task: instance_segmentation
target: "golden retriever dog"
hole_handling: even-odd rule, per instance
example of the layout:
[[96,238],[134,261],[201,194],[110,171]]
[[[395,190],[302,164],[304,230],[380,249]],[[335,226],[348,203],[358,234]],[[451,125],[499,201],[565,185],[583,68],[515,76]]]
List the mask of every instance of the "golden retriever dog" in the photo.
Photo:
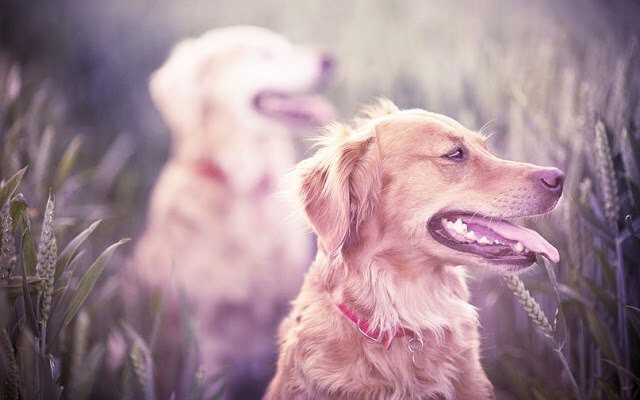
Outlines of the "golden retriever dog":
[[203,364],[208,374],[226,372],[228,381],[248,379],[242,373],[264,377],[264,387],[273,373],[277,325],[287,311],[288,304],[298,291],[312,255],[311,241],[302,222],[291,218],[290,209],[279,195],[278,181],[296,162],[292,130],[325,123],[333,118],[333,105],[315,92],[321,88],[331,73],[333,59],[325,53],[309,47],[295,46],[282,36],[259,27],[238,26],[213,30],[197,38],[184,40],[175,47],[168,59],[150,78],[151,97],[173,133],[171,154],[158,179],[151,196],[146,231],[137,244],[134,260],[135,271],[152,287],[169,287],[175,284],[184,289],[195,319]]
[[369,110],[353,127],[334,125],[320,141],[316,154],[298,165],[299,195],[307,219],[318,238],[318,252],[290,313],[281,325],[277,371],[264,399],[489,399],[495,396],[479,359],[478,317],[470,302],[464,267],[505,272],[520,272],[533,264],[538,253],[557,263],[558,251],[537,233],[506,220],[543,214],[553,209],[561,196],[564,177],[563,171],[500,159],[488,152],[484,137],[448,117],[417,109],[400,111],[389,101],[381,101],[380,105]]

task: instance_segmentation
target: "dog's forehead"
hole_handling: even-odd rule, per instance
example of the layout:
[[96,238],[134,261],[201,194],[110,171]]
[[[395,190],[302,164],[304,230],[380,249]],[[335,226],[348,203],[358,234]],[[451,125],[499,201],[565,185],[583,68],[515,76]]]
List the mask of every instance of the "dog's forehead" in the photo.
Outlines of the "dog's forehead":
[[278,49],[283,49],[291,47],[291,43],[283,36],[269,30],[263,28],[250,26],[238,26],[236,27],[226,28],[214,30],[204,35],[200,40],[200,45],[210,53],[214,53],[236,48]]
[[418,109],[413,110],[405,110],[384,116],[375,121],[376,125],[385,125],[389,127],[392,135],[402,134],[417,135],[428,135],[432,137],[435,135],[444,140],[460,142],[462,141],[479,142],[484,142],[484,137],[480,134],[465,127],[460,123],[454,119],[441,114]]

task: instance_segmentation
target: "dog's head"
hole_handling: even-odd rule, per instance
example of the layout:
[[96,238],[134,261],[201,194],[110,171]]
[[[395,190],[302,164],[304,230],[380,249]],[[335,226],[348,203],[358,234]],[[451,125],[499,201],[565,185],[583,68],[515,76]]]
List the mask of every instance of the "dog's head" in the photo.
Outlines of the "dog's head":
[[544,214],[553,209],[561,196],[564,176],[560,170],[500,159],[489,152],[483,136],[466,128],[451,118],[422,110],[398,110],[391,102],[383,101],[353,127],[335,125],[321,140],[316,155],[299,164],[300,194],[306,215],[318,237],[321,250],[331,254],[377,254],[381,252],[404,252],[439,265],[459,264],[491,267],[500,271],[518,270],[533,264],[537,253],[555,262],[560,259],[557,250],[536,232],[513,224],[508,219]]
[[[310,93],[324,84],[332,72],[333,59],[325,53],[307,48],[295,46],[283,37],[263,28],[244,26],[237,26],[213,30],[198,38],[185,40],[177,45],[164,65],[152,74],[150,81],[150,90],[152,98],[174,133],[180,136],[209,131],[208,127],[217,123],[222,132],[231,123],[242,126],[247,131],[271,133],[274,129],[295,124],[322,124],[333,118],[333,107],[320,96]],[[228,132],[233,135],[239,132]]]

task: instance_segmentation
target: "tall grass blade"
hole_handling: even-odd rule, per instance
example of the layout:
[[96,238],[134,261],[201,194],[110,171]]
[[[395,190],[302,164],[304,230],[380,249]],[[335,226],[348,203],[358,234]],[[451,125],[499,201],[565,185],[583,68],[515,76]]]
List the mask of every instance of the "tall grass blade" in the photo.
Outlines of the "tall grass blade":
[[132,346],[130,356],[137,382],[144,395],[145,400],[153,400],[156,398],[155,393],[155,387],[153,377],[154,376],[152,358],[151,352],[145,341],[142,338],[131,326],[125,323],[122,323],[122,327],[129,338],[132,342]]
[[6,329],[2,329],[0,332],[0,372],[2,372],[0,382],[4,387],[0,388],[0,392],[6,400],[19,400],[20,396],[19,386],[20,382],[15,354],[15,350],[8,333]]
[[53,185],[54,191],[55,193],[60,188],[70,174],[70,173],[74,166],[83,140],[82,136],[76,135],[71,141],[62,156],[58,166]]
[[135,153],[135,144],[129,134],[121,133],[110,146],[96,168],[94,179],[98,187],[103,188],[108,188],[113,187],[116,178],[125,166],[130,157]]
[[29,228],[26,228],[23,233],[21,242],[22,246],[21,258],[24,271],[27,276],[36,276],[37,254],[34,242]]
[[72,298],[62,317],[62,322],[54,328],[49,336],[50,340],[55,340],[62,329],[68,325],[78,312],[103,271],[115,250],[123,244],[129,241],[129,239],[123,239],[113,244],[103,251],[100,255],[88,269],[82,277]]
[[[622,241],[620,237],[616,237],[616,244],[615,248],[616,260],[616,286],[618,313],[617,311],[618,321],[618,336],[620,353],[622,357],[622,367],[627,370],[631,368],[629,340],[627,322],[627,298],[625,276],[625,266],[622,247]],[[627,374],[621,374],[620,377],[623,388],[623,392],[628,398],[630,388]]]
[[12,196],[23,177],[28,167],[24,167],[13,175],[5,184],[0,187],[0,207],[4,207],[9,198]]
[[35,306],[31,296],[32,294],[29,287],[29,283],[26,276],[23,275],[22,283],[23,283],[22,291],[25,313],[27,321],[32,330],[36,335],[40,335],[38,320]]
[[16,194],[10,202],[10,213],[13,225],[12,226],[12,230],[15,231],[22,217],[27,218],[26,213],[28,205],[21,193]]
[[601,193],[601,198],[605,213],[607,219],[612,228],[616,227],[620,207],[618,197],[618,190],[609,141],[607,135],[606,128],[602,120],[599,119],[596,123],[595,130],[595,140],[594,145],[596,168],[596,173]]
[[540,256],[536,256],[538,265],[542,264],[543,265],[548,276],[553,290],[557,306],[556,317],[554,323],[554,338],[557,345],[557,349],[560,350],[564,347],[567,339],[567,328],[565,314],[560,306],[561,302],[558,286],[559,287],[556,275],[552,265],[544,258]]
[[80,246],[92,233],[100,224],[103,220],[98,220],[93,223],[87,228],[70,241],[60,254],[56,263],[54,276],[56,280],[60,277],[76,254],[77,251]]
[[636,200],[632,188],[632,184],[639,188],[640,184],[640,171],[637,164],[634,152],[634,148],[638,147],[638,146],[633,137],[629,133],[627,127],[624,127],[620,135],[620,149],[627,182],[628,190],[632,206],[636,206]]
[[45,192],[45,188],[47,184],[46,174],[47,174],[52,150],[55,133],[52,127],[48,125],[45,129],[40,139],[40,143],[36,157],[34,161],[34,167],[33,171],[34,175],[34,181],[36,184],[36,194],[38,198],[44,197]]

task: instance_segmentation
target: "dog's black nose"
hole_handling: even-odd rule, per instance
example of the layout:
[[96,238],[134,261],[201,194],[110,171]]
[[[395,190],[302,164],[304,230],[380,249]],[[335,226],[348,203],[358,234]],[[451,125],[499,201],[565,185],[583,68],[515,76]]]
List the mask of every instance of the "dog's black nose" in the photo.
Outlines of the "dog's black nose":
[[539,179],[544,188],[550,191],[559,193],[562,192],[565,176],[564,172],[556,168],[551,168],[540,171],[538,174]]

